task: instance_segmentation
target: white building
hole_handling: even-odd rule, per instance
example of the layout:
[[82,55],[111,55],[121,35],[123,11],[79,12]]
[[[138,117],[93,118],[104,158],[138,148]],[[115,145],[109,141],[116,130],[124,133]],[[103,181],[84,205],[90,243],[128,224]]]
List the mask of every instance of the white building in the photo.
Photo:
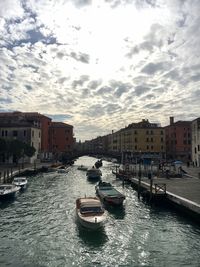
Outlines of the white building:
[[[32,158],[26,157],[22,157],[19,161],[19,163],[24,162],[34,163],[35,160],[40,158],[41,144],[41,130],[40,125],[36,122],[22,121],[18,121],[16,120],[15,122],[6,120],[2,121],[1,119],[0,124],[0,138],[3,139],[11,140],[16,139],[29,145],[30,146],[34,147],[36,151]],[[4,159],[5,163],[11,163],[14,161],[13,157],[9,157]]]
[[198,167],[200,167],[200,118],[198,118],[193,121],[192,122],[192,156],[193,164]]

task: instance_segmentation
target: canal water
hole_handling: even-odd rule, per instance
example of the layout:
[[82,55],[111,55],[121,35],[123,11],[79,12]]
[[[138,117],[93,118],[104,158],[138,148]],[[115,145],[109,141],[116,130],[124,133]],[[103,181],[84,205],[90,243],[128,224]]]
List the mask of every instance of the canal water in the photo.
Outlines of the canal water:
[[126,201],[121,209],[109,208],[107,221],[103,229],[93,232],[83,228],[76,222],[75,209],[75,201],[79,196],[95,196],[95,183],[88,182],[85,172],[77,170],[77,166],[83,164],[91,167],[97,159],[90,157],[81,157],[75,163],[67,174],[51,173],[44,173],[28,178],[29,187],[23,192],[19,193],[13,201],[0,203],[0,266],[27,267],[52,267],[79,266],[84,267],[101,266],[106,267],[121,266],[168,266],[172,267],[185,266],[200,266],[200,228],[195,224],[172,211],[161,208],[149,206],[137,198],[137,194],[128,184],[123,188],[120,180],[116,180],[111,171],[113,164],[103,160],[102,172],[104,181],[110,181],[118,189],[126,195]]

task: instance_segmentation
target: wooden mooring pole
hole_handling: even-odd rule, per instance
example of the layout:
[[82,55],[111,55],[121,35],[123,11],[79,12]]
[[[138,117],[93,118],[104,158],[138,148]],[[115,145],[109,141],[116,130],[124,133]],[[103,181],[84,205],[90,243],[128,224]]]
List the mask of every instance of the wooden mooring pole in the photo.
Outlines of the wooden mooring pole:
[[152,193],[153,189],[153,176],[151,176],[150,183],[150,193],[149,202],[153,201],[152,200],[153,192]]
[[138,199],[140,199],[141,191],[141,175],[142,177],[141,168],[141,162],[139,166],[138,179]]

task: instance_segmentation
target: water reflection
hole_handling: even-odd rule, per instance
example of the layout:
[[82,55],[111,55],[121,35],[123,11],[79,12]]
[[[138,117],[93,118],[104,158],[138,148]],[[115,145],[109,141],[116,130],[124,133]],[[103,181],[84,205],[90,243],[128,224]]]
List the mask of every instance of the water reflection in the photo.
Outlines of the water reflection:
[[95,230],[91,230],[84,227],[77,221],[77,232],[79,237],[84,243],[90,247],[100,247],[104,245],[108,240],[108,237],[105,231],[104,227],[98,229],[94,231]]
[[5,209],[6,208],[14,202],[16,198],[16,196],[15,196],[2,200],[0,200],[0,209]]
[[113,219],[120,219],[120,220],[124,219],[124,218],[126,214],[125,208],[124,205],[118,206],[110,206],[108,205],[105,207],[108,212],[115,218]]

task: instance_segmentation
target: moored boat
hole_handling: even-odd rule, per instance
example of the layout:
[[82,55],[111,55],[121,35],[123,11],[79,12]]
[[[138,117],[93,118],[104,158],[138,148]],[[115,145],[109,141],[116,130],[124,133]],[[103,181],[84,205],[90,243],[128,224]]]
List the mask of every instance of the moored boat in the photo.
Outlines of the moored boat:
[[102,175],[102,173],[100,169],[96,168],[93,166],[93,167],[88,169],[86,175],[88,178],[89,179],[100,179]]
[[20,189],[20,187],[13,184],[1,184],[0,187],[0,200],[11,198],[15,196],[16,192],[18,192]]
[[27,178],[25,177],[14,177],[12,184],[18,186],[22,189],[25,189],[27,185],[28,181],[27,183]]
[[77,218],[81,225],[85,227],[90,229],[95,230],[103,226],[104,223],[107,217],[107,213],[103,207],[100,201],[97,197],[87,197],[83,198],[78,198],[76,201],[76,210]]
[[125,200],[125,195],[121,193],[109,183],[100,181],[96,187],[95,186],[96,192],[96,193],[104,204],[115,205],[122,205],[124,200]]

